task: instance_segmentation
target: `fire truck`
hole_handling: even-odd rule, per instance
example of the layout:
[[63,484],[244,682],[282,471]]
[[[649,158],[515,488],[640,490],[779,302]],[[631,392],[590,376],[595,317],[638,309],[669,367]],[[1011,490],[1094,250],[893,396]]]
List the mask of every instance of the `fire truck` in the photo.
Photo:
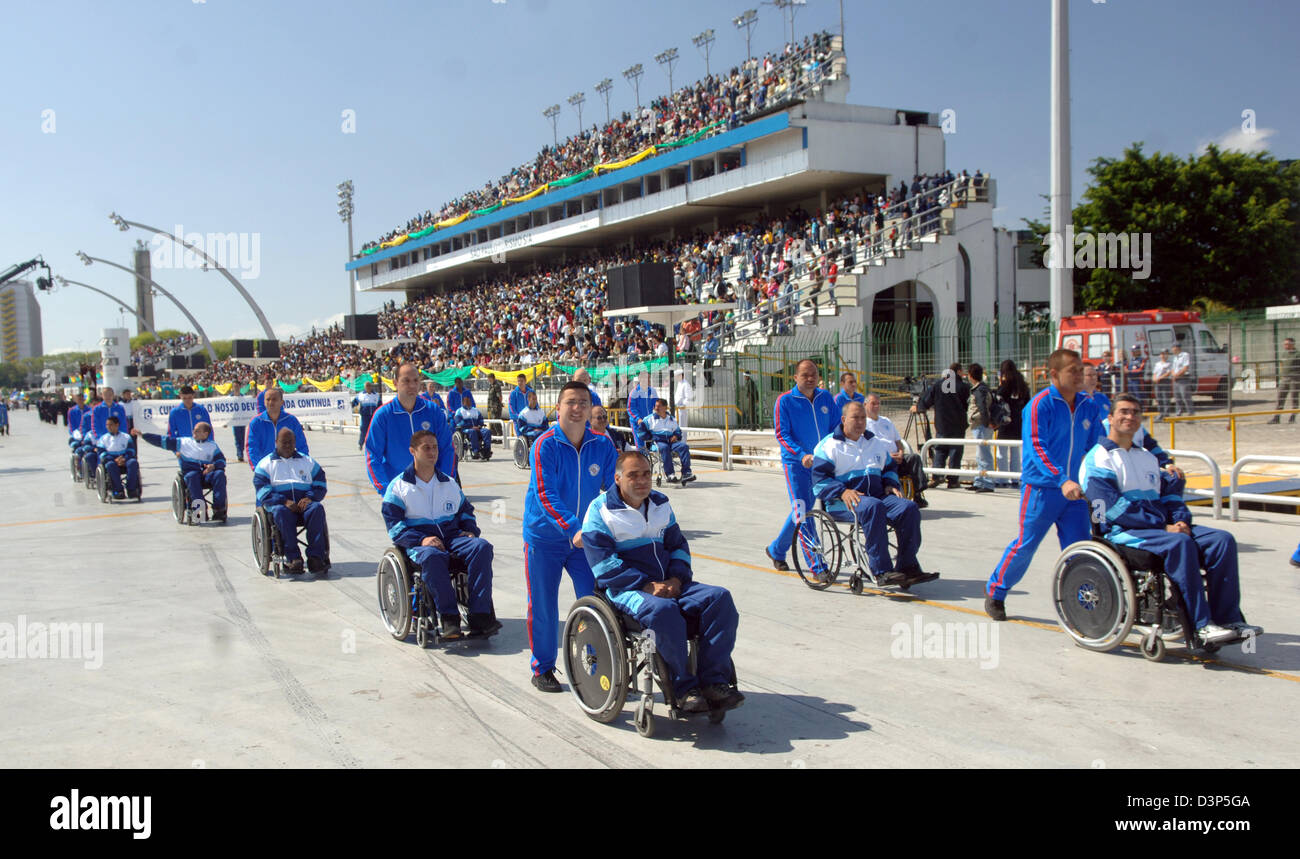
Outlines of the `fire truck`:
[[1145,386],[1149,390],[1152,369],[1162,350],[1170,350],[1176,342],[1191,358],[1191,374],[1195,383],[1193,393],[1212,397],[1217,406],[1226,406],[1231,379],[1229,359],[1226,346],[1220,346],[1197,312],[1148,310],[1136,312],[1119,313],[1100,311],[1062,318],[1058,346],[1078,351],[1086,364],[1098,365],[1102,360],[1103,353],[1110,352],[1115,363],[1123,365],[1123,375],[1128,377],[1130,362],[1138,350],[1145,360],[1140,371]]

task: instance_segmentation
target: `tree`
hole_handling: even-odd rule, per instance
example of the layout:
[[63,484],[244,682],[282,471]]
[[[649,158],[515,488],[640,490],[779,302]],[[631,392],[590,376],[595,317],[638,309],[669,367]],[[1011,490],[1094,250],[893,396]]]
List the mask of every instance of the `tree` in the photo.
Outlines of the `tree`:
[[[1206,304],[1246,307],[1285,303],[1297,287],[1296,261],[1300,218],[1300,162],[1283,164],[1265,153],[1222,152],[1212,144],[1202,156],[1184,159],[1165,154],[1144,155],[1140,141],[1127,149],[1122,159],[1097,158],[1087,170],[1094,180],[1073,212],[1075,233],[1151,235],[1150,274],[1146,279],[1133,278],[1131,269],[1073,268],[1076,305],[1081,309],[1135,310],[1153,307],[1188,308],[1196,301]],[[1047,223],[1025,219],[1030,228],[1045,238]]]

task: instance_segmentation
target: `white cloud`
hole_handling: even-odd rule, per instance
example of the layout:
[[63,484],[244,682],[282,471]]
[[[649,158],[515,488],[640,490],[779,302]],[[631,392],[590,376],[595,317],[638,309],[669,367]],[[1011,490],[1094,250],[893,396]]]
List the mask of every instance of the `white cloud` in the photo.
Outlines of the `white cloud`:
[[[1211,142],[1223,150],[1232,150],[1250,154],[1269,150],[1268,139],[1277,133],[1277,129],[1265,128],[1257,128],[1252,132],[1248,132],[1238,127],[1229,130]],[[1208,143],[1202,142],[1196,151],[1199,156],[1207,151]]]

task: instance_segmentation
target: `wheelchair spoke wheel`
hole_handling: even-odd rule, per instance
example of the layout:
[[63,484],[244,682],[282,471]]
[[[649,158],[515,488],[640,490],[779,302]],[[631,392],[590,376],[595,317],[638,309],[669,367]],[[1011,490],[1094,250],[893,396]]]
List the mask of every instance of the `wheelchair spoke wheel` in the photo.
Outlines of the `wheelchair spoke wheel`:
[[177,524],[185,524],[185,519],[186,502],[185,499],[185,490],[183,479],[178,475],[173,481],[171,489],[171,505],[174,518]]
[[1097,651],[1109,651],[1118,646],[1128,634],[1136,618],[1135,590],[1130,573],[1117,554],[1104,545],[1090,540],[1073,544],[1064,551],[1057,563],[1054,579],[1054,601],[1059,622],[1063,628],[1080,646]]
[[453,446],[457,461],[464,461],[466,454],[466,443],[464,435],[458,431],[453,434]]
[[598,597],[589,596],[578,599],[566,619],[562,646],[564,671],[578,706],[592,719],[606,723],[615,719],[622,711],[629,687],[628,657],[622,627],[612,607]]
[[269,517],[262,508],[258,508],[254,513],[251,524],[252,549],[256,566],[259,572],[265,575],[269,574],[271,563],[271,545],[269,527],[274,524],[269,521]]
[[525,471],[529,469],[529,452],[528,445],[524,438],[520,437],[515,437],[513,445],[513,459],[515,466]]
[[386,551],[377,568],[377,590],[380,614],[385,626],[393,637],[398,640],[405,640],[409,632],[411,621],[411,586],[410,573],[405,559],[401,557],[396,549]]
[[109,495],[107,481],[107,476],[105,467],[102,464],[97,467],[95,475],[95,486],[97,494],[101,503],[107,503],[109,499]]
[[824,590],[834,583],[840,568],[841,542],[837,526],[834,520],[823,511],[816,510],[809,512],[806,525],[797,529],[792,552],[795,570],[807,586],[816,590]]

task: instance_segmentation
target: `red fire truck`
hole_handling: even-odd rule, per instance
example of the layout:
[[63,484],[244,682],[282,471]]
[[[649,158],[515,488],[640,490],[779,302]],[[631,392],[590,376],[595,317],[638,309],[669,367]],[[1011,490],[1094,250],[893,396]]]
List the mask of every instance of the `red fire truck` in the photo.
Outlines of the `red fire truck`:
[[[1125,313],[1095,311],[1062,319],[1058,346],[1079,351],[1085,363],[1097,365],[1105,352],[1110,352],[1115,363],[1123,365],[1123,375],[1128,377],[1135,354],[1144,359],[1140,371],[1144,384],[1149,388],[1152,368],[1162,350],[1170,350],[1176,342],[1191,358],[1191,373],[1195,381],[1194,393],[1213,397],[1216,406],[1226,405],[1231,378],[1226,346],[1220,346],[1197,312],[1147,310]],[[1116,367],[1116,378],[1121,371]]]

